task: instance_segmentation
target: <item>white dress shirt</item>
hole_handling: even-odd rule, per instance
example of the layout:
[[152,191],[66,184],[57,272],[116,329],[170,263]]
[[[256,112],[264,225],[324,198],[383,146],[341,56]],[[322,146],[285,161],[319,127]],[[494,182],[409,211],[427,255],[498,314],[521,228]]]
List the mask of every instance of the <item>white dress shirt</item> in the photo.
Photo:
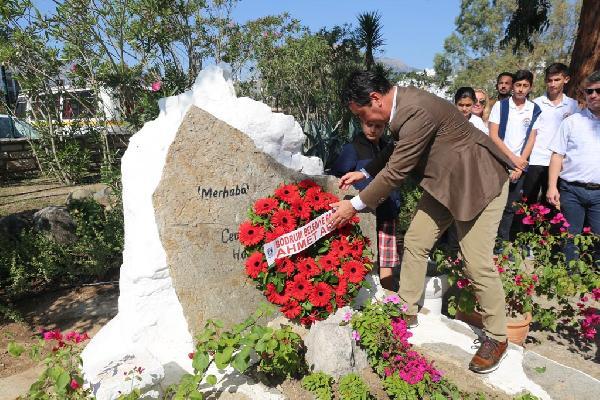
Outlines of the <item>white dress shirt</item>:
[[562,93],[562,100],[556,105],[551,102],[546,95],[540,96],[533,101],[541,108],[542,112],[537,121],[537,131],[536,140],[530,158],[530,165],[548,166],[549,165],[552,152],[548,147],[551,141],[557,132],[563,120],[578,111],[578,106],[577,101]]
[[564,180],[571,182],[591,183],[600,184],[600,118],[592,114],[587,108],[566,118],[561,124],[558,131],[553,138],[549,146],[550,150],[556,153],[564,156],[562,170],[559,176]]

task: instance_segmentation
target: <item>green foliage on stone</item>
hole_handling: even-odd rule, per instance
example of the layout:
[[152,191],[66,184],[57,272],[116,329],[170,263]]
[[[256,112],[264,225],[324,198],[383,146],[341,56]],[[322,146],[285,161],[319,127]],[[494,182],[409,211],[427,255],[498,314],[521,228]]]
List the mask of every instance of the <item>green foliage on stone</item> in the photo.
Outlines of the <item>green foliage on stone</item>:
[[338,385],[338,394],[340,400],[368,400],[373,399],[366,384],[359,375],[352,373],[340,378]]

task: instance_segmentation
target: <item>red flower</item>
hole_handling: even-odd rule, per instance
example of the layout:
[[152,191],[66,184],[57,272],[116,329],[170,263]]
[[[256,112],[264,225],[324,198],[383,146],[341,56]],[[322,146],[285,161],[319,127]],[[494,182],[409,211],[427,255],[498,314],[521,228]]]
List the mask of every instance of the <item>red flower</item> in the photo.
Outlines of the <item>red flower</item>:
[[290,203],[294,200],[298,198],[299,196],[298,188],[294,185],[281,185],[280,187],[275,190],[275,196],[284,201],[288,203]]
[[309,294],[312,289],[312,286],[305,276],[301,275],[296,275],[292,281],[288,281],[286,285],[286,291],[295,299],[302,301],[306,300]]
[[256,226],[251,224],[248,220],[240,225],[238,230],[239,238],[240,242],[245,246],[252,246],[257,244],[261,242],[265,236],[265,232],[263,226]]
[[287,318],[292,319],[297,318],[301,313],[302,309],[298,302],[296,300],[292,300],[290,301],[289,301],[280,308],[280,310]]
[[348,280],[344,278],[340,278],[337,286],[335,289],[335,294],[338,296],[343,296],[347,294],[348,288]]
[[461,289],[466,287],[470,285],[470,280],[465,278],[463,279],[459,279],[457,282],[457,287]]
[[330,254],[325,255],[320,257],[318,261],[321,267],[324,271],[334,271],[339,267],[340,263],[339,258],[335,255],[330,253]]
[[265,236],[266,236],[266,239],[265,239],[267,243],[272,241],[285,234],[286,230],[282,227],[275,227],[272,231],[268,231]]
[[291,204],[291,209],[292,211],[298,218],[306,220],[310,219],[311,213],[311,211],[310,206],[301,199],[295,199]]
[[314,180],[306,179],[298,183],[298,187],[303,189],[307,189],[312,187],[316,187],[319,185],[313,181]]
[[521,286],[522,284],[522,278],[523,280],[522,274],[521,276],[520,274],[515,276],[514,281],[517,286]]
[[74,390],[78,390],[76,389],[80,388],[80,384],[74,379],[72,379],[70,383],[70,387]]
[[[352,250],[350,244],[347,239],[343,237],[339,239],[334,241],[333,241],[331,245],[333,250],[340,258],[344,258],[350,256],[352,252]],[[362,251],[361,254],[362,256]]]
[[583,227],[583,231],[582,231],[584,235],[589,234],[591,234],[592,230],[591,232],[591,227]]
[[193,359],[195,355],[195,352],[190,352],[189,354],[188,352],[188,357],[189,359]]
[[289,295],[286,294],[285,291],[281,294],[277,292],[275,285],[273,283],[269,283],[268,282],[267,287],[265,294],[268,300],[272,303],[278,305],[282,305],[286,304],[289,300]]
[[336,295],[335,300],[337,308],[341,308],[345,306],[347,303],[343,296]]
[[288,278],[291,277],[296,270],[296,267],[292,261],[288,258],[281,258],[275,260],[275,268],[277,272],[285,273]]
[[358,258],[362,257],[364,245],[362,241],[360,240],[355,239],[350,245],[351,256],[354,258]]
[[533,225],[535,222],[533,218],[530,216],[528,215],[523,218],[522,223],[526,225]]
[[302,325],[309,326],[316,321],[319,320],[315,311],[314,311],[309,315],[300,319],[300,322]]
[[254,279],[258,277],[261,272],[267,272],[267,263],[263,261],[263,255],[260,251],[256,251],[250,255],[246,261],[245,266],[246,271],[247,275]]
[[271,223],[276,227],[281,227],[287,232],[294,230],[296,227],[296,223],[295,219],[290,210],[280,209],[274,212],[271,218]]
[[308,278],[318,275],[320,272],[320,270],[316,263],[314,259],[310,257],[300,259],[296,262],[296,266],[300,274],[304,275]]
[[347,276],[348,281],[354,283],[360,283],[363,279],[367,271],[363,264],[354,260],[350,260],[352,261],[348,261],[342,265],[342,268],[345,276]]
[[323,210],[327,208],[329,204],[329,197],[325,195],[322,191],[320,187],[312,187],[307,190],[305,195],[305,199],[310,206],[315,210],[320,211],[318,210]]
[[310,303],[314,306],[318,307],[322,307],[326,305],[330,300],[333,293],[331,287],[327,284],[323,282],[320,282],[315,285],[310,293],[309,298]]
[[253,208],[254,212],[259,215],[265,215],[269,213],[277,208],[279,204],[277,200],[273,198],[264,198],[256,201]]

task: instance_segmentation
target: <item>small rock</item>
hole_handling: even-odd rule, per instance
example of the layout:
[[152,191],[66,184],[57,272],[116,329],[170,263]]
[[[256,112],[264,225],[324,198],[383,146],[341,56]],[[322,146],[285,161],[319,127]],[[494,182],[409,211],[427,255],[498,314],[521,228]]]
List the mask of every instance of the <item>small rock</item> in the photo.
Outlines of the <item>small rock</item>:
[[75,235],[76,225],[69,213],[65,207],[51,206],[42,209],[36,212],[33,217],[34,227],[38,232],[46,232],[51,239],[61,244],[68,244],[74,242],[78,237]]
[[94,192],[92,189],[86,188],[78,188],[70,193],[67,197],[66,203],[67,205],[71,205],[74,201],[79,201],[94,197]]
[[115,201],[114,202],[114,197],[113,190],[109,187],[105,187],[95,192],[92,197],[94,200],[100,204],[105,207],[112,207]]
[[345,314],[352,310],[348,307],[344,307],[324,321],[318,321],[311,327],[309,332],[304,339],[305,345],[307,349],[306,356],[306,360],[309,367],[312,371],[321,371],[327,373],[337,379],[342,376],[351,373],[358,373],[369,366],[366,354],[352,338],[352,329],[350,325],[340,326]]
[[20,235],[22,231],[32,226],[33,211],[26,211],[22,212],[8,215],[0,218],[0,235],[6,238],[11,239],[16,239]]

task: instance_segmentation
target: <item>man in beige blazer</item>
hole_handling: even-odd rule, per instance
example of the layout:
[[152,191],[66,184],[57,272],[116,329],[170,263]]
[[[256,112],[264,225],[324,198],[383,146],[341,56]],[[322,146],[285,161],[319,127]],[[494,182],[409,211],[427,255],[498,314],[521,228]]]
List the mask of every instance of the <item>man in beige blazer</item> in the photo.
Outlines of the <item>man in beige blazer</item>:
[[412,327],[417,325],[417,303],[423,293],[427,259],[431,249],[441,234],[454,222],[456,227],[467,274],[473,283],[478,302],[482,309],[486,338],[471,361],[469,367],[473,372],[486,373],[495,370],[506,353],[507,348],[504,293],[501,281],[493,262],[493,249],[498,226],[506,203],[508,187],[508,169],[513,165],[488,137],[469,123],[453,104],[428,92],[412,87],[393,87],[381,73],[369,71],[351,73],[342,96],[344,102],[363,123],[387,123],[396,143],[363,170],[346,174],[340,180],[340,187],[345,188],[369,176],[374,176],[373,181],[352,200],[346,200],[333,204],[336,211],[332,217],[332,226],[344,225],[356,212],[366,207],[374,209],[387,198],[391,191],[397,188],[410,172],[418,177],[424,193],[404,240],[404,254],[401,269],[399,295],[408,306],[406,321]]

